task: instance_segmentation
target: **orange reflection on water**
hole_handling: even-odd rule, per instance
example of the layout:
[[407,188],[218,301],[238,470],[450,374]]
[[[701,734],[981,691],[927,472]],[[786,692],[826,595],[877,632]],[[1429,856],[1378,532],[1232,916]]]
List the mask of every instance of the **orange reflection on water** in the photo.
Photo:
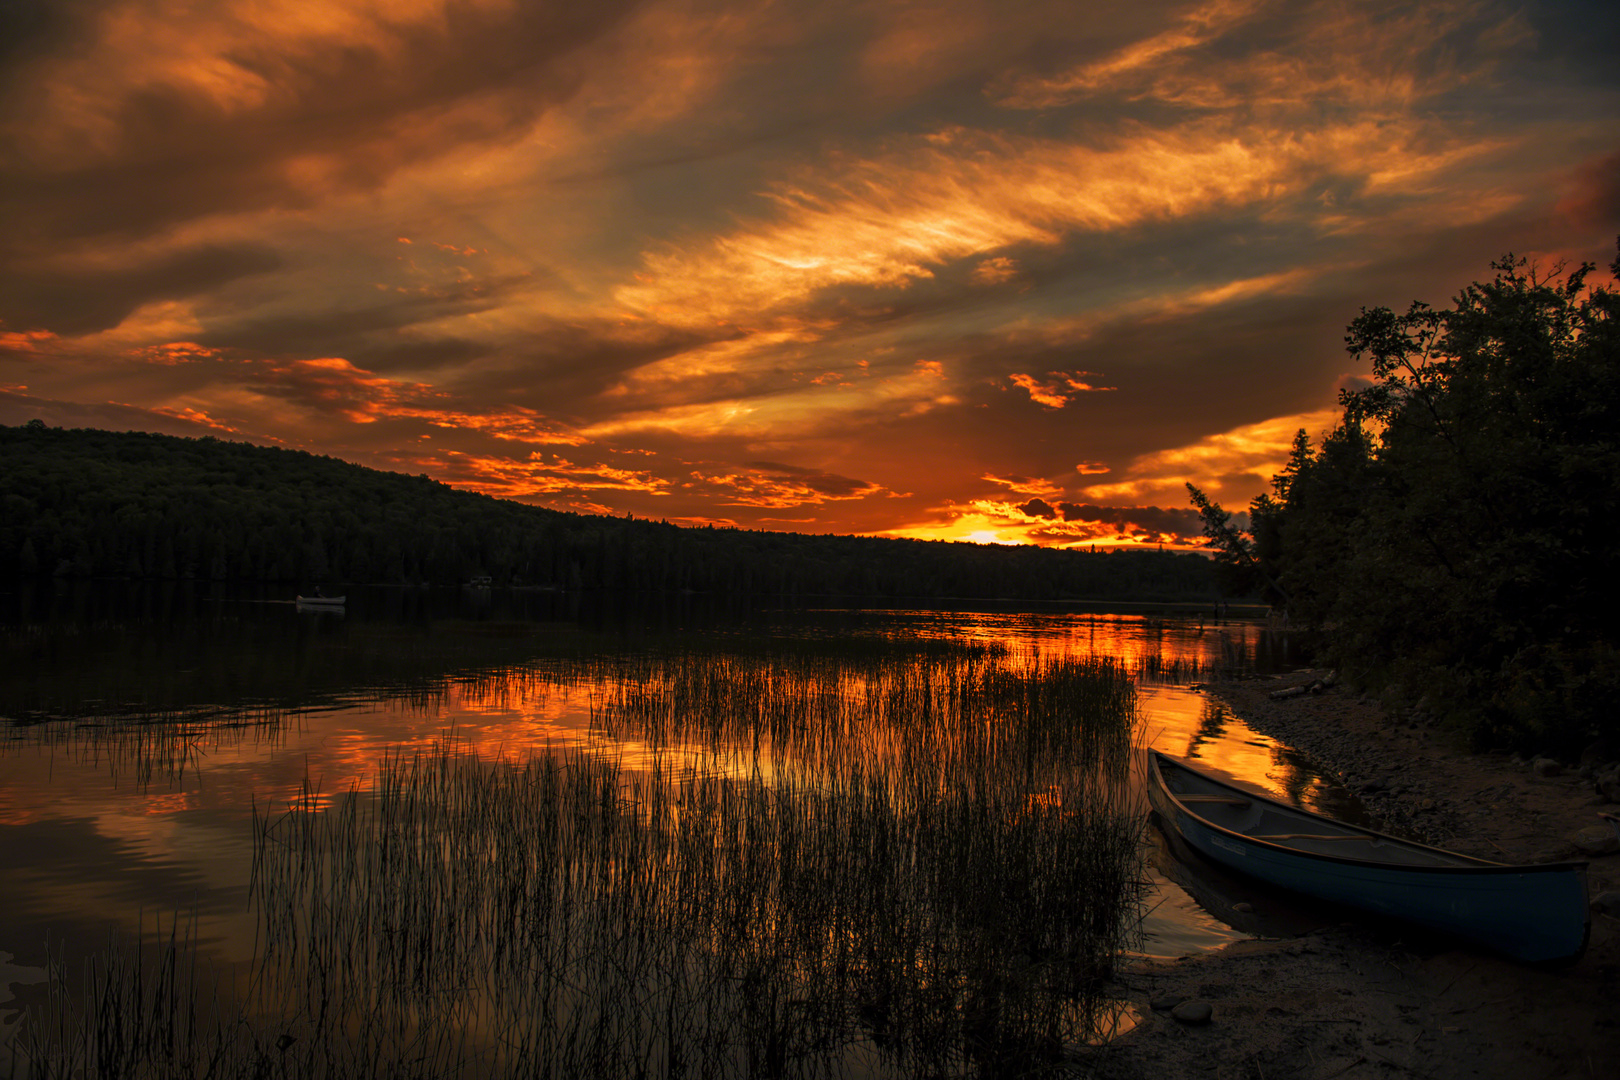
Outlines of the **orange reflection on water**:
[[1310,772],[1277,741],[1254,730],[1217,700],[1183,690],[1142,686],[1139,690],[1146,726],[1142,736],[1146,746],[1172,756],[1190,759],[1199,767],[1251,788],[1308,807],[1319,807],[1327,795],[1322,778]]
[[1004,648],[1015,657],[1113,657],[1128,670],[1155,679],[1165,677],[1175,681],[1198,678],[1225,667],[1243,667],[1252,664],[1254,623],[1216,620],[1214,613],[1156,614],[1078,612],[944,612],[922,609],[885,612],[897,625],[888,637],[964,641],[973,644]]
[[[870,710],[862,677],[852,671],[835,679],[817,667],[787,670],[781,665],[762,676],[762,693],[848,693],[840,709],[858,735],[796,745],[764,743],[761,753],[718,754],[706,737],[672,727],[664,739],[622,724],[610,734],[601,722],[601,710],[625,669],[600,656],[581,664],[548,661],[454,673],[426,685],[354,689],[343,703],[291,712],[228,739],[196,728],[183,731],[194,754],[165,756],[159,738],[108,743],[104,727],[96,735],[0,745],[0,825],[52,823],[85,840],[107,839],[95,871],[40,878],[23,865],[0,871],[13,911],[89,920],[114,901],[140,909],[97,884],[103,875],[132,881],[209,882],[221,898],[250,878],[252,859],[246,824],[250,806],[278,814],[313,791],[317,809],[354,790],[370,790],[386,758],[426,752],[447,743],[484,761],[517,760],[572,747],[611,758],[632,773],[659,765],[667,774],[697,771],[772,784],[804,777],[829,755],[845,754],[842,764],[882,773],[903,762],[915,734],[904,724],[852,724]],[[1136,678],[1142,735],[1150,744],[1276,791],[1289,785],[1269,742],[1229,716],[1207,709],[1205,700],[1175,687],[1254,660],[1258,629],[1253,623],[1221,622],[1197,614],[880,610],[859,614],[852,630],[850,611],[826,613],[828,637],[865,636],[901,642],[954,641],[997,649],[996,664],[1019,671],[1065,659],[1112,658]],[[223,941],[252,940],[236,927],[243,905],[215,899],[198,930]],[[1031,776],[1026,813],[1056,811],[1068,793],[1049,775]],[[924,747],[926,761],[956,752],[949,732]],[[815,612],[783,613],[789,634],[808,632],[791,620],[822,618]]]

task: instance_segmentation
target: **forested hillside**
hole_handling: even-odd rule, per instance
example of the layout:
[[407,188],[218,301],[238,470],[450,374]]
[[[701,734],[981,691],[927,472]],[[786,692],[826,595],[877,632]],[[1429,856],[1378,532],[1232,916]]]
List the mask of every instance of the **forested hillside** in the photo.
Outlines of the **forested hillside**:
[[1039,599],[1202,599],[1214,596],[1213,567],[1202,556],[1148,551],[1094,553],[903,540],[685,528],[657,522],[568,514],[457,490],[427,478],[381,472],[302,452],[219,441],[134,433],[54,429],[37,422],[0,429],[0,574],[323,583],[453,583],[486,574],[502,585],[802,594]]

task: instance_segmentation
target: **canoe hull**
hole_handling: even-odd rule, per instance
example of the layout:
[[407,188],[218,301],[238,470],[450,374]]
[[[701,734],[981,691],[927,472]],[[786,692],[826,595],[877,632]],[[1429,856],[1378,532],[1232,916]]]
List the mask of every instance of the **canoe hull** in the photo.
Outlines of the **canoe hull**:
[[[1435,930],[1528,963],[1550,963],[1572,960],[1583,953],[1590,928],[1584,863],[1509,866],[1438,851],[1337,822],[1226,784],[1162,755],[1154,754],[1149,800],[1165,824],[1201,855],[1240,873],[1284,889]],[[1282,811],[1314,834],[1343,834],[1348,849],[1357,845],[1352,833],[1370,837],[1367,851],[1392,852],[1407,861],[1396,863],[1379,858],[1329,855],[1247,835],[1211,821],[1180,800],[1165,775],[1181,769],[1180,786],[1187,787],[1186,776],[1197,777],[1198,791],[1224,791],[1261,803],[1273,824]],[[1438,865],[1420,865],[1427,852],[1432,852]]]

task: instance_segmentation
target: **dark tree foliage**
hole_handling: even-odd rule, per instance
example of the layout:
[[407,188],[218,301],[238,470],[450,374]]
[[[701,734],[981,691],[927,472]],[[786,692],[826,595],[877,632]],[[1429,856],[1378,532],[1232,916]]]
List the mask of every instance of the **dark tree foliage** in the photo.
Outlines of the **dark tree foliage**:
[[1480,744],[1572,753],[1600,738],[1620,736],[1614,705],[1620,698],[1620,671],[1610,590],[1620,567],[1620,345],[1620,294],[1588,283],[1592,265],[1545,274],[1510,255],[1495,264],[1492,281],[1470,285],[1445,312],[1417,302],[1405,313],[1366,308],[1347,330],[1348,351],[1371,360],[1373,383],[1341,394],[1342,421],[1317,450],[1301,434],[1287,470],[1274,480],[1275,497],[1252,509],[1252,534],[1234,536],[1223,511],[1195,490],[1194,499],[1223,558],[1264,567],[1292,617],[1324,629],[1332,659],[1366,686],[1392,687],[1409,702],[1461,723]]
[[1256,498],[1250,505],[1250,529],[1247,533],[1232,522],[1232,515],[1190,482],[1187,486],[1192,503],[1202,516],[1204,535],[1211,540],[1211,551],[1220,585],[1227,595],[1258,596],[1274,606],[1286,602],[1286,595],[1277,581],[1275,542],[1276,503],[1264,494]]
[[1198,555],[1145,551],[1098,553],[873,538],[772,533],[723,528],[680,528],[665,523],[564,513],[453,489],[424,477],[386,473],[300,452],[204,439],[49,428],[38,422],[0,429],[0,574],[323,583],[457,583],[485,574],[501,585],[776,594],[1030,599],[1205,600],[1216,595],[1210,561]]

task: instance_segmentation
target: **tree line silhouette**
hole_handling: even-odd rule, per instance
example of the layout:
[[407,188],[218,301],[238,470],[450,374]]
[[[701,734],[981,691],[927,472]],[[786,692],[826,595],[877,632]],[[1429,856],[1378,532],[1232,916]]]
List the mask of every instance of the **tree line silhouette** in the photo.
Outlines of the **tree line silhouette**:
[[1341,393],[1342,419],[1317,447],[1301,430],[1287,466],[1249,507],[1249,529],[1240,530],[1226,511],[1189,484],[1229,588],[1262,593],[1296,621],[1325,631],[1326,657],[1355,682],[1385,692],[1414,711],[1454,722],[1482,745],[1620,759],[1620,663],[1611,590],[1620,567],[1620,292],[1588,285],[1592,264],[1546,273],[1510,255],[1493,264],[1494,280],[1468,286],[1447,311],[1416,302],[1402,315],[1385,308],[1366,309],[1348,326],[1347,350],[1372,362],[1372,381]]
[[456,583],[487,575],[497,585],[744,593],[1028,599],[1208,600],[1217,594],[1213,568],[1203,555],[1144,550],[1094,552],[878,538],[681,527],[651,520],[572,514],[458,490],[425,477],[387,473],[308,453],[219,440],[53,427],[35,421],[0,432],[0,574],[302,583]]

